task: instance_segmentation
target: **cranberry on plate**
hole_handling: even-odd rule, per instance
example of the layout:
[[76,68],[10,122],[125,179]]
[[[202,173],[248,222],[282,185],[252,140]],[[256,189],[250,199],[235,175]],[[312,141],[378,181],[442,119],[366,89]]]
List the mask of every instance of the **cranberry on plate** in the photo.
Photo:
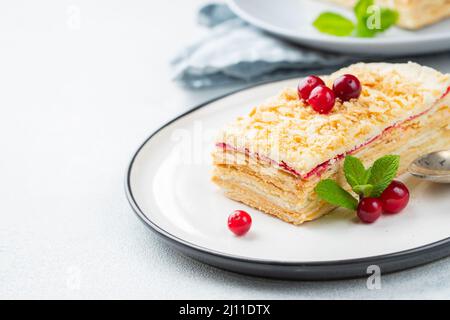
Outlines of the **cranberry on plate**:
[[312,90],[316,87],[320,85],[325,85],[325,84],[322,79],[316,76],[312,75],[309,76],[301,80],[298,85],[298,92],[299,98],[304,100],[306,101],[309,97]]
[[312,90],[308,99],[308,102],[314,110],[321,114],[325,114],[329,113],[332,109],[335,103],[335,96],[332,90],[324,85],[319,85]]
[[351,99],[356,99],[360,96],[362,89],[361,84],[359,80],[356,76],[350,74],[346,74],[339,77],[334,81],[333,88],[335,95],[343,101],[348,101]]
[[397,213],[404,209],[407,205],[409,201],[410,196],[409,191],[405,184],[399,181],[395,180],[383,191],[380,197],[383,204],[383,208],[384,212],[392,214]]
[[235,235],[240,236],[246,234],[249,230],[251,226],[252,222],[251,216],[246,212],[242,210],[236,210],[229,216],[228,221],[228,227]]
[[378,219],[381,215],[383,208],[383,204],[379,198],[373,198],[367,197],[369,198],[363,198],[359,203],[357,209],[357,214],[361,221],[365,222],[366,223],[372,223]]

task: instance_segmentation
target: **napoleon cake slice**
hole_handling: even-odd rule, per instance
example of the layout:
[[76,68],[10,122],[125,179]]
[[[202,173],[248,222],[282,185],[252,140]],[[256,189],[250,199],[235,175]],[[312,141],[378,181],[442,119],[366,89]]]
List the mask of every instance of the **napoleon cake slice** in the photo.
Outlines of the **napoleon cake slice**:
[[287,88],[263,104],[253,108],[249,114],[239,118],[222,130],[217,139],[213,157],[214,170],[212,180],[223,189],[226,196],[296,225],[318,218],[332,210],[333,206],[319,199],[313,190],[321,179],[332,178],[345,186],[345,179],[342,172],[343,158],[349,154],[359,157],[366,166],[385,154],[399,154],[401,159],[398,175],[404,173],[408,164],[421,154],[450,147],[450,97],[449,92],[450,76],[417,64],[359,63],[340,70],[322,78],[330,88],[334,80],[344,74],[352,74],[359,78],[363,89],[359,98],[344,102],[337,100],[331,112],[327,114],[319,114],[298,97],[296,88]]

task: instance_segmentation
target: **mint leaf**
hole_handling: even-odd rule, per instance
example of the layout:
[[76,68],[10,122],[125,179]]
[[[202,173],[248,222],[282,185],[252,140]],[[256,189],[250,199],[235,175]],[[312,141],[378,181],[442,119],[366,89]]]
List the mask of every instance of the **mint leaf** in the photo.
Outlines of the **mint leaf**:
[[339,36],[349,36],[355,31],[355,26],[353,22],[345,17],[339,14],[331,12],[325,12],[320,14],[318,18],[313,22],[314,27],[320,31],[320,32],[332,35]]
[[387,155],[382,157],[375,161],[371,169],[371,172],[367,183],[373,185],[373,189],[370,196],[373,197],[379,197],[396,176],[399,167],[400,157],[396,155]]
[[355,31],[355,35],[359,37],[373,37],[375,36],[375,32],[367,27],[368,11],[369,7],[373,5],[374,5],[374,0],[360,0],[355,4],[354,8],[354,12],[356,17],[356,22],[357,20]]
[[353,190],[354,192],[360,194],[358,195],[362,195],[365,197],[369,197],[371,194],[374,188],[374,186],[370,184],[367,184],[363,185],[357,185],[353,187]]
[[330,179],[326,179],[319,182],[317,186],[315,187],[315,191],[319,198],[333,205],[339,206],[353,210],[356,210],[358,202],[351,194],[338,185],[336,181]]
[[381,25],[381,30],[378,32],[382,32],[388,29],[397,23],[399,16],[398,12],[394,10],[387,8],[381,8],[381,15],[380,19]]
[[374,37],[378,33],[384,32],[396,23],[398,19],[399,15],[397,11],[391,9],[378,6],[375,6],[373,0],[361,0],[354,6],[354,11],[356,16],[357,22],[355,30],[355,35],[359,37]]
[[375,29],[369,29],[367,26],[367,20],[360,20],[362,21],[358,21],[355,30],[355,34],[357,37],[361,37],[370,38],[375,36],[376,34],[376,33]]
[[356,185],[363,185],[367,183],[366,170],[364,166],[360,160],[353,156],[349,155],[345,157],[343,169],[344,167],[344,173],[347,181],[353,189]]
[[370,168],[366,169],[365,177],[364,181],[366,182],[364,183],[367,183],[371,174],[372,167],[368,167]]
[[355,5],[353,9],[354,9],[355,17],[356,15],[357,20],[365,18],[367,14],[368,8],[373,5],[374,5],[374,0],[359,0]]

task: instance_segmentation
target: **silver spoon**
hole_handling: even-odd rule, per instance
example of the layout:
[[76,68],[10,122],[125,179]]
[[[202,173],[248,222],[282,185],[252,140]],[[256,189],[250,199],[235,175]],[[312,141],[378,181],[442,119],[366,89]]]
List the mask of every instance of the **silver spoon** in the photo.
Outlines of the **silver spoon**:
[[440,183],[450,183],[450,150],[434,152],[422,156],[418,158],[413,162],[412,162],[408,168],[409,173],[416,177],[427,180]]

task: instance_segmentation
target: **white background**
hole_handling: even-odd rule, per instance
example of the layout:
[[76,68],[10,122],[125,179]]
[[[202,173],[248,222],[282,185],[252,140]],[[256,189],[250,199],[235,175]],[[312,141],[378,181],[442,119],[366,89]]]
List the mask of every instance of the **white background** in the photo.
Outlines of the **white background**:
[[[233,89],[229,87],[211,90],[189,91],[171,82],[168,62],[176,50],[205,31],[196,26],[195,13],[202,1],[97,0],[93,1],[72,0],[36,1],[1,1],[0,11],[0,298],[273,298],[277,299],[302,298],[450,298],[450,260],[446,259],[423,267],[382,277],[382,290],[367,290],[365,279],[328,282],[306,282],[280,281],[248,277],[219,270],[185,258],[164,244],[137,219],[126,201],[123,184],[125,169],[132,154],[140,143],[155,129],[178,114],[207,99]],[[450,71],[448,57],[414,59],[446,72]]]

